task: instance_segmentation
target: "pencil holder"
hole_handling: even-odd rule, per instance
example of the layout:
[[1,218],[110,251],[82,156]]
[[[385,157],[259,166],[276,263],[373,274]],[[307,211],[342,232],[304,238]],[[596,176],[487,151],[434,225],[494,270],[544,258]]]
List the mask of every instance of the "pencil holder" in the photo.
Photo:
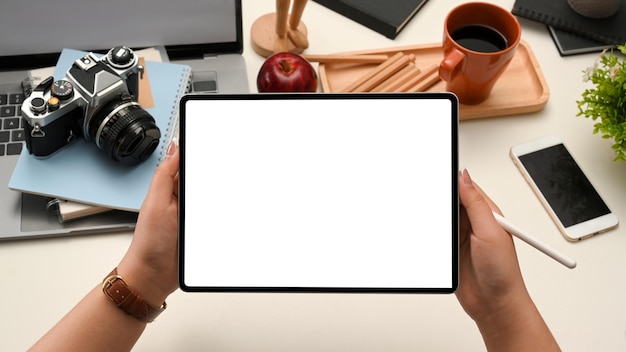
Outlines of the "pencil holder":
[[613,15],[618,11],[620,6],[621,0],[567,0],[568,3],[573,10],[582,15],[588,17],[597,19],[609,17]]

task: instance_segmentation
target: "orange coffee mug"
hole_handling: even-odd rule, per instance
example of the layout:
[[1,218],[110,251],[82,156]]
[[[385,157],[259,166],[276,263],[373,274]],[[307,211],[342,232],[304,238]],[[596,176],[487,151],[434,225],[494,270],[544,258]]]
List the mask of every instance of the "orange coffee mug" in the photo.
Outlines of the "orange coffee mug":
[[516,52],[521,36],[521,27],[515,16],[503,8],[489,3],[471,2],[457,6],[447,16],[444,23],[443,54],[444,58],[440,64],[439,73],[440,78],[447,82],[446,90],[455,93],[462,104],[479,104],[488,98],[494,85],[506,68]]

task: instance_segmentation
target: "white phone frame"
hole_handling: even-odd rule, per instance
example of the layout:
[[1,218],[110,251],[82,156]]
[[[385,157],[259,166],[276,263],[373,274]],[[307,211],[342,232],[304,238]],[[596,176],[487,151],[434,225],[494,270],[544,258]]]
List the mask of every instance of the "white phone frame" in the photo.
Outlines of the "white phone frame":
[[[517,167],[552,219],[563,236],[569,241],[573,242],[582,240],[607,231],[617,227],[618,223],[617,216],[609,209],[609,213],[586,221],[569,226],[565,226],[561,221],[544,195],[520,159],[521,156],[557,145],[562,144],[583,173],[584,176],[588,178],[580,165],[573,156],[561,138],[557,136],[548,136],[519,144],[510,148],[510,155]],[[597,188],[591,184],[605,204],[604,198]]]

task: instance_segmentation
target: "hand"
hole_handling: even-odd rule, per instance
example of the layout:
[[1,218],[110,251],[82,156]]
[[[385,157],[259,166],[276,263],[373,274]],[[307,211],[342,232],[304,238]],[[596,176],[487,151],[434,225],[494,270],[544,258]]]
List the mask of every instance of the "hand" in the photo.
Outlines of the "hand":
[[156,307],[160,306],[168,295],[177,289],[178,285],[178,206],[179,158],[178,147],[172,143],[168,149],[166,157],[155,172],[146,197],[141,207],[132,243],[123,259],[118,266],[118,273],[135,289],[143,295],[147,302]]
[[500,212],[491,199],[472,181],[468,172],[464,170],[459,176],[459,197],[462,205],[460,215],[460,269],[459,286],[456,292],[456,297],[467,314],[476,322],[488,350],[506,351],[560,351],[559,347],[532,300],[525,286],[520,269],[512,237],[495,220],[492,211]]
[[512,237],[498,225],[492,214],[492,209],[499,213],[499,209],[487,195],[470,178],[469,173],[465,170],[459,177],[459,191],[462,205],[460,219],[460,281],[456,296],[467,313],[475,320],[484,315],[501,309],[515,300],[527,295],[520,270]]
[[[178,180],[179,160],[178,149],[175,145],[171,145],[164,160],[156,170],[140,212],[131,246],[118,266],[118,273],[129,285],[143,296],[147,303],[158,308],[178,286],[178,268],[177,249],[178,227]],[[89,350],[114,351],[131,350],[147,324],[124,313],[111,302],[102,292],[102,287],[100,283],[30,349],[34,351],[40,350],[79,351]]]

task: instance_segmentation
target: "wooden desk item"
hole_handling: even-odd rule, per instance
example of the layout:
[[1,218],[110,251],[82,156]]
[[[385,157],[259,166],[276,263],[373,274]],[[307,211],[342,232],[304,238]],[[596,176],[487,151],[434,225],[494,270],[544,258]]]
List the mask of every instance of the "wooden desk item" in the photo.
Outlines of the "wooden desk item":
[[[521,114],[539,111],[546,105],[550,95],[549,88],[536,58],[530,46],[525,41],[521,41],[517,53],[502,76],[495,85],[490,97],[483,103],[476,105],[460,105],[460,119],[463,120]],[[357,80],[378,66],[377,64],[364,64],[360,65],[337,63],[320,63],[319,68],[321,88],[325,92],[340,92],[344,91]],[[415,65],[424,71],[440,63],[443,57],[441,43],[428,44],[343,53],[347,55],[378,55],[382,54],[395,55],[399,53],[415,55]],[[445,91],[445,82],[438,80],[424,90],[428,92],[436,92]]]
[[[298,54],[302,53],[309,46],[308,39],[308,31],[301,19],[307,0],[277,0],[276,3],[276,12],[267,14],[260,17],[252,24],[250,35],[252,48],[255,52],[263,57],[268,57],[275,53],[282,52],[290,52]],[[289,7],[293,1],[292,11],[289,14]]]
[[378,66],[367,74],[362,77],[344,90],[346,92],[368,92],[413,62],[415,55],[406,55],[400,52]]

